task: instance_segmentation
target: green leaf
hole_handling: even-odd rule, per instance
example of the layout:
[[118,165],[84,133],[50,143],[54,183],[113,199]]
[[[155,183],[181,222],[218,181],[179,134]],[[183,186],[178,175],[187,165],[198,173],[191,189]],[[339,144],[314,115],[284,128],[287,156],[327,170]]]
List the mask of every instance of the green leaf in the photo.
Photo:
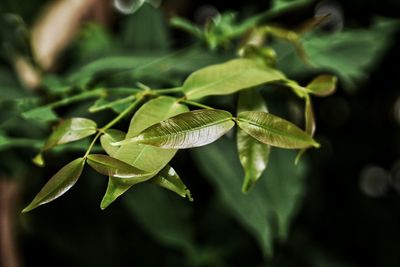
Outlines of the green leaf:
[[126,134],[124,132],[114,129],[108,129],[102,136],[101,134],[100,141],[101,145],[107,154],[113,157],[120,147],[111,145],[111,143],[119,142],[120,141],[124,139],[125,139]]
[[[162,170],[173,157],[177,150],[173,149],[165,149],[143,144],[132,143],[120,147],[113,156],[114,157],[144,171],[155,174]],[[175,98],[162,96],[151,100],[145,104],[136,112],[131,121],[126,138],[130,138],[135,136],[145,129],[157,123],[175,115],[188,111],[188,109],[185,105],[179,104]],[[109,185],[106,193],[102,201],[101,207],[104,209],[114,201],[120,195],[130,188],[130,186],[122,185],[113,180],[112,176],[109,181]]]
[[[239,128],[238,127],[237,136],[237,145],[239,154],[239,158],[245,172],[245,176],[242,188],[242,192],[248,192],[250,189],[260,177],[266,168],[268,163],[269,156],[271,148],[270,145],[262,143],[252,137]],[[253,90],[242,91],[239,95],[238,108],[238,113],[251,110],[252,111],[257,111],[268,112],[265,104],[260,94]]]
[[271,6],[271,11],[276,11],[283,12],[290,9],[297,8],[302,6],[313,2],[315,0],[273,0]]
[[148,128],[138,135],[132,138],[116,143],[116,145],[122,145],[132,143],[138,143],[147,144],[168,149],[169,148],[181,149],[206,145],[215,141],[231,129],[235,124],[232,120],[232,116],[229,112],[221,110],[202,109],[180,114],[152,126]]
[[266,67],[262,64],[260,64],[253,60],[241,58],[232,60],[225,63],[209,66],[192,73],[185,81],[183,85],[183,89],[188,99],[196,99],[211,95],[222,95],[231,94],[240,90],[245,89],[266,83],[280,80],[286,77],[280,72],[274,69]]
[[154,176],[154,174],[146,172],[124,162],[112,157],[106,155],[98,154],[91,154],[87,156],[87,161],[90,166],[95,170],[100,173],[104,175],[110,176],[118,179],[119,182],[127,184],[135,184],[139,182],[147,180],[149,176]]
[[319,75],[319,76],[312,80],[306,87],[311,94],[322,97],[327,96],[333,93],[336,89],[337,77],[330,75]]
[[66,165],[55,174],[44,186],[41,190],[35,197],[33,200],[22,212],[27,212],[36,208],[41,205],[45,204],[54,200],[62,195],[66,192],[76,183],[80,176],[82,172],[85,162],[84,158],[78,158]]
[[46,150],[51,148],[57,145],[71,142],[82,139],[91,135],[95,134],[97,130],[97,126],[95,122],[91,120],[84,118],[72,118],[64,121],[59,124],[50,136],[48,140],[43,149]]
[[271,154],[269,170],[263,174],[254,188],[245,195],[240,193],[243,174],[238,158],[237,152],[234,148],[234,142],[225,138],[221,138],[220,140],[206,147],[194,149],[192,150],[194,158],[205,178],[212,184],[227,210],[258,242],[265,256],[272,256],[272,246],[275,239],[283,241],[287,238],[290,224],[297,212],[304,193],[304,179],[305,169],[303,165],[296,166],[292,164],[292,159],[294,155],[293,151],[285,150],[274,150]]
[[278,147],[291,149],[300,148],[305,148],[310,146],[319,147],[319,144],[313,140],[311,136],[306,133],[295,125],[290,122],[269,113],[252,111],[239,113],[237,121],[238,126],[244,131],[256,139],[263,143]]
[[166,189],[174,192],[180,196],[185,198],[186,196],[190,201],[194,201],[189,190],[176,172],[170,165],[166,165],[155,177],[149,180],[149,182],[162,187]]
[[42,122],[47,122],[54,121],[58,119],[58,117],[54,112],[51,107],[47,106],[42,106],[44,107],[38,107],[22,113],[22,117],[26,119]]

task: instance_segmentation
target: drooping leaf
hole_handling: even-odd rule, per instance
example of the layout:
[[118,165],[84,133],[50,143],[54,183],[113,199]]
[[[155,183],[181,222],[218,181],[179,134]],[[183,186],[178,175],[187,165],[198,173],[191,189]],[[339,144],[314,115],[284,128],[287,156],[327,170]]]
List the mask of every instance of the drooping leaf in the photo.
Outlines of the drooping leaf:
[[[306,133],[313,137],[315,132],[316,126],[315,118],[311,100],[310,96],[307,96],[306,98],[305,105],[305,109],[304,113],[305,119],[305,128]],[[306,148],[302,148],[304,149],[301,149],[296,157],[295,162],[296,166],[297,165],[300,159],[307,149]]]
[[288,150],[274,150],[271,154],[271,163],[268,169],[259,180],[257,185],[246,195],[241,194],[240,189],[243,175],[233,141],[226,138],[221,138],[220,140],[206,147],[194,149],[192,151],[195,159],[204,175],[215,188],[218,195],[222,200],[227,210],[258,242],[260,247],[265,255],[272,255],[273,246],[273,241],[277,239],[284,241],[287,237],[291,221],[296,214],[302,198],[304,194],[304,165],[295,166],[292,163],[293,152]]
[[244,131],[261,142],[267,144],[278,147],[291,149],[300,148],[304,148],[312,146],[319,147],[319,144],[309,135],[292,123],[269,113],[252,111],[239,113],[237,121],[238,126]]
[[124,139],[126,135],[124,132],[114,129],[108,129],[100,138],[100,142],[102,147],[108,155],[112,156],[113,157],[118,150],[120,146],[114,146],[110,144],[113,143],[120,141]]
[[264,65],[250,59],[233,59],[225,63],[209,66],[192,73],[184,82],[183,87],[185,93],[188,99],[196,99],[211,95],[224,95],[233,93],[243,89],[245,89],[270,82],[284,79],[285,77],[282,73],[274,69],[266,67]]
[[91,154],[87,156],[87,161],[90,166],[95,170],[100,173],[118,179],[119,182],[129,184],[135,184],[142,181],[147,180],[149,176],[154,176],[154,174],[146,172],[124,162],[112,157],[106,155],[98,154]]
[[336,87],[337,79],[335,76],[329,75],[319,75],[319,76],[312,80],[306,87],[311,94],[322,97],[327,96],[335,92]]
[[[143,144],[138,144],[132,143],[120,147],[113,156],[114,157],[144,171],[156,174],[173,158],[177,150],[173,149],[165,149]],[[162,96],[149,101],[138,110],[132,118],[126,138],[130,138],[135,136],[148,127],[175,115],[188,111],[188,109],[185,105],[179,104],[175,98]],[[130,188],[130,186],[122,185],[113,180],[115,179],[110,176],[109,184],[105,195],[100,206],[104,209],[114,201],[120,195]]]
[[202,109],[180,114],[149,127],[137,136],[118,143],[117,144],[122,145],[132,143],[142,143],[164,148],[172,148],[179,149],[202,146],[213,142],[230,130],[234,125],[231,114],[227,111],[219,110]]
[[41,190],[35,197],[32,201],[22,212],[27,212],[34,209],[39,206],[45,204],[54,200],[62,195],[70,189],[76,182],[79,178],[82,172],[85,162],[84,158],[78,158],[66,165],[55,174],[44,186]]
[[[270,145],[262,143],[257,140],[239,128],[237,129],[237,145],[239,154],[239,158],[245,173],[244,180],[242,188],[242,192],[248,192],[250,189],[259,178],[266,168],[268,163],[269,156],[271,148]],[[263,100],[261,95],[254,90],[247,90],[239,93],[238,109],[238,113],[249,111],[257,111],[268,112],[267,108]]]
[[91,135],[95,134],[97,130],[97,126],[95,122],[91,120],[84,118],[72,118],[64,121],[59,124],[50,136],[43,149],[46,150],[51,148],[57,145],[71,142],[82,139]]
[[174,192],[182,197],[187,198],[191,201],[193,201],[193,199],[189,190],[176,172],[170,165],[166,165],[155,177],[149,180],[149,182],[167,189]]

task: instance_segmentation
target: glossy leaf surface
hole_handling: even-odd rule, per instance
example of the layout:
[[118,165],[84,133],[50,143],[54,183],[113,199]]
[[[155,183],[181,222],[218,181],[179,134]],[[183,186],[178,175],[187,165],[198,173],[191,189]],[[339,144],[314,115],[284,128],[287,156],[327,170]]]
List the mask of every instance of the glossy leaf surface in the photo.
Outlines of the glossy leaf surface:
[[95,122],[91,120],[84,118],[72,118],[64,121],[59,124],[50,136],[46,144],[45,145],[44,150],[49,149],[57,145],[71,142],[82,139],[91,135],[95,134],[97,130],[97,126]]
[[183,87],[186,95],[188,99],[197,99],[211,95],[224,95],[233,93],[243,89],[245,89],[266,83],[268,82],[277,81],[285,78],[282,73],[274,69],[265,67],[264,65],[252,60],[243,58],[231,60],[225,63],[210,66],[199,70],[190,75],[185,81]]
[[119,146],[114,146],[110,144],[113,143],[120,141],[124,139],[126,135],[124,132],[114,129],[108,129],[100,138],[100,142],[102,147],[108,155],[112,156],[116,153],[119,148]]
[[232,116],[229,112],[221,110],[215,110],[203,109],[184,113],[178,115],[149,127],[136,137],[117,143],[121,145],[129,143],[142,143],[164,148],[172,148],[179,149],[202,146],[213,142],[223,135],[233,127],[234,123],[232,120]]
[[321,97],[330,95],[331,94],[336,90],[337,77],[330,75],[319,75],[319,76],[312,80],[306,87],[310,93]]
[[[269,156],[271,148],[270,145],[262,143],[257,140],[245,132],[240,128],[237,129],[237,145],[239,154],[239,158],[245,173],[242,189],[243,192],[248,192],[250,189],[259,178],[266,168],[268,163]],[[239,95],[238,108],[238,113],[248,111],[258,111],[267,112],[267,108],[260,94],[253,90],[242,91]]]
[[22,211],[25,212],[32,210],[39,206],[52,201],[59,197],[69,190],[76,182],[80,176],[82,172],[85,162],[83,158],[78,158],[66,165],[55,174],[44,186],[41,190],[35,197],[31,203]]
[[[165,149],[143,144],[132,143],[121,146],[112,157],[114,157],[144,171],[155,174],[161,170],[173,157],[177,150],[173,149]],[[148,127],[175,115],[188,111],[188,109],[185,105],[179,104],[175,98],[163,96],[149,101],[145,104],[136,112],[131,121],[128,132],[126,136],[128,138],[135,136]],[[100,207],[104,208],[111,204],[117,197],[129,189],[130,186],[122,185],[110,177],[109,185]]]
[[87,160],[88,164],[95,170],[100,173],[104,175],[111,176],[115,178],[120,178],[119,181],[125,183],[137,183],[137,181],[146,180],[151,174],[134,167],[124,162],[112,157],[106,155],[98,154],[92,154],[87,156]]
[[155,177],[149,180],[149,182],[162,187],[166,189],[174,192],[182,197],[187,198],[191,201],[193,201],[190,191],[182,181],[178,174],[176,172],[170,165],[166,165]]
[[318,147],[320,145],[312,139],[312,137],[292,123],[269,113],[248,111],[249,112],[243,112],[238,115],[238,126],[244,131],[261,142],[267,144],[278,147],[291,149],[300,148],[304,148],[312,146]]

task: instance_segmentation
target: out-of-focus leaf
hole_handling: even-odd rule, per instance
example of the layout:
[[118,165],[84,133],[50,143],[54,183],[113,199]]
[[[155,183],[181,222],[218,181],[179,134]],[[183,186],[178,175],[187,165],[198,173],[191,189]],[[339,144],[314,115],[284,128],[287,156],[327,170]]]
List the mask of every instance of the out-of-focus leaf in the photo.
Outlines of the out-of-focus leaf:
[[399,21],[391,19],[380,19],[368,29],[350,29],[330,34],[315,32],[305,36],[302,43],[305,50],[310,60],[316,67],[309,66],[300,61],[292,47],[290,47],[286,44],[278,42],[274,48],[277,50],[278,58],[278,68],[289,76],[301,75],[309,72],[318,70],[325,71],[329,70],[339,75],[340,81],[344,83],[345,89],[350,90],[355,89],[357,82],[362,81],[368,78],[367,72],[377,63],[382,56],[386,48],[391,45],[392,36],[399,27]]
[[271,5],[271,9],[270,10],[274,12],[276,11],[280,11],[279,12],[294,8],[300,7],[309,3],[311,3],[316,0],[273,0]]
[[285,76],[280,72],[274,69],[266,67],[253,60],[241,58],[232,60],[225,63],[209,66],[192,73],[184,82],[183,87],[185,93],[188,99],[196,99],[211,95],[224,95],[232,93],[269,82],[277,81],[285,78]]
[[265,255],[271,255],[273,241],[276,237],[282,241],[286,239],[290,224],[298,209],[304,190],[303,177],[304,179],[304,166],[302,165],[295,167],[292,163],[293,152],[286,150],[274,150],[270,159],[272,163],[269,167],[268,172],[263,174],[258,183],[248,194],[244,195],[240,192],[243,174],[238,159],[238,155],[234,148],[234,142],[225,138],[221,138],[220,140],[206,147],[192,150],[201,170],[204,174],[204,177],[208,179],[216,189],[230,213],[251,233],[258,242]]
[[149,182],[162,187],[166,189],[174,192],[182,197],[187,198],[191,201],[193,201],[193,199],[189,190],[176,172],[170,165],[166,165],[155,177],[149,180]]
[[170,20],[170,24],[174,27],[178,28],[187,32],[200,39],[204,37],[203,35],[203,31],[197,26],[195,25],[190,21],[184,18],[180,17],[174,17]]
[[238,126],[244,131],[261,142],[267,144],[274,146],[291,149],[300,148],[304,148],[312,146],[319,147],[319,144],[312,139],[312,137],[292,123],[269,113],[252,111],[239,113],[237,121]]
[[[260,177],[266,168],[268,163],[269,156],[271,148],[270,145],[262,143],[257,140],[239,128],[237,129],[237,145],[239,154],[239,158],[245,173],[242,189],[243,192],[248,192],[253,185]],[[247,90],[239,93],[238,109],[238,113],[246,111],[257,111],[268,112],[267,108],[260,94],[254,90]]]
[[131,184],[135,184],[142,181],[147,180],[149,176],[154,176],[154,174],[148,173],[124,162],[112,157],[106,155],[98,154],[91,154],[87,156],[87,161],[90,166],[95,170],[100,173],[104,175],[110,176],[117,179],[121,183]]
[[83,118],[72,118],[64,121],[59,124],[50,136],[43,149],[46,150],[51,148],[57,145],[71,142],[82,139],[91,135],[95,134],[97,130],[97,124],[93,121],[89,119]]
[[58,117],[54,112],[51,107],[45,106],[43,107],[38,107],[28,111],[22,113],[22,117],[26,119],[43,122],[48,122],[53,121],[58,119]]
[[121,145],[132,143],[139,143],[151,145],[164,148],[170,148],[181,149],[206,145],[215,141],[231,129],[235,124],[232,119],[232,115],[228,111],[219,110],[201,109],[180,114],[152,126],[146,129],[137,136],[122,141],[116,144]]
[[113,129],[108,129],[100,138],[100,142],[102,147],[108,155],[112,156],[113,157],[118,150],[120,146],[114,146],[110,143],[114,143],[122,140],[125,139],[126,134],[123,132],[119,130]]
[[54,200],[62,195],[66,192],[76,183],[80,176],[82,172],[85,162],[84,158],[78,158],[66,165],[61,169],[49,180],[26,208],[24,208],[23,212],[27,212],[34,209],[39,206],[45,204]]
[[90,107],[89,108],[89,112],[96,112],[101,111],[107,109],[112,109],[115,113],[120,113],[128,107],[132,101],[134,101],[136,97],[134,96],[131,96],[123,98],[112,101],[109,101],[104,98],[100,98]]
[[[165,149],[143,144],[136,144],[132,143],[120,147],[114,155],[114,157],[144,171],[156,174],[173,158],[177,150],[173,149]],[[135,114],[132,118],[126,138],[130,138],[135,136],[148,127],[175,115],[188,111],[188,109],[185,105],[179,104],[175,98],[163,96],[152,100],[143,105]],[[116,198],[130,188],[130,186],[120,185],[111,177],[110,177],[107,191],[102,202],[101,207],[104,208],[111,204]]]
[[309,91],[312,94],[323,97],[332,94],[336,89],[337,78],[335,76],[329,75],[319,75],[319,76],[312,80],[306,87]]
[[[305,106],[305,110],[304,114],[305,118],[305,128],[306,133],[313,137],[315,132],[316,126],[315,118],[311,100],[310,96],[308,96],[306,97]],[[300,159],[307,149],[305,148],[303,148],[303,149],[299,151],[298,155],[296,156],[295,163],[297,165]]]

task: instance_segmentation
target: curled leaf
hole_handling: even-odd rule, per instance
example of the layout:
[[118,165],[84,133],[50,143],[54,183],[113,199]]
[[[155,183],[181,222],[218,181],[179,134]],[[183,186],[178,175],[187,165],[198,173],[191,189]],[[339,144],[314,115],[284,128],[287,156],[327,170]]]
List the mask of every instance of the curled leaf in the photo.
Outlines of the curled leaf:
[[61,169],[49,180],[26,208],[24,208],[22,212],[27,212],[34,209],[39,206],[52,201],[59,197],[69,190],[76,182],[80,176],[82,172],[85,162],[84,158],[78,158],[66,165]]
[[292,149],[299,148],[304,148],[312,146],[319,147],[319,144],[309,135],[292,123],[269,113],[253,111],[239,113],[237,120],[238,126],[245,132],[261,142],[273,146]]
[[113,143],[121,141],[125,138],[126,134],[124,132],[114,129],[108,129],[100,138],[100,142],[102,147],[108,155],[112,156],[116,153],[119,148],[119,146],[114,146],[110,144]]
[[179,149],[202,146],[213,142],[223,135],[234,126],[234,122],[232,120],[232,116],[229,112],[221,110],[216,110],[202,109],[180,114],[149,127],[137,136],[115,144],[118,145],[122,145],[132,143],[139,143],[146,144],[163,148],[170,148]]
[[182,197],[187,197],[190,201],[194,201],[189,190],[176,172],[170,165],[166,165],[155,177],[149,180],[149,182],[167,189],[174,192]]
[[[314,113],[312,105],[311,99],[308,95],[306,98],[305,111],[305,123],[306,133],[308,133],[312,138],[315,132],[316,126],[316,125]],[[306,151],[305,147],[304,149],[300,150],[296,157],[295,162],[296,166],[302,156]]]
[[142,181],[147,180],[152,174],[139,169],[122,161],[112,157],[106,155],[98,154],[92,154],[87,156],[87,162],[93,169],[102,174],[116,178],[120,178],[119,181],[123,183],[129,184],[136,183]]
[[320,75],[317,77],[309,83],[306,87],[311,94],[322,97],[327,96],[333,93],[336,89],[337,77],[332,75]]

